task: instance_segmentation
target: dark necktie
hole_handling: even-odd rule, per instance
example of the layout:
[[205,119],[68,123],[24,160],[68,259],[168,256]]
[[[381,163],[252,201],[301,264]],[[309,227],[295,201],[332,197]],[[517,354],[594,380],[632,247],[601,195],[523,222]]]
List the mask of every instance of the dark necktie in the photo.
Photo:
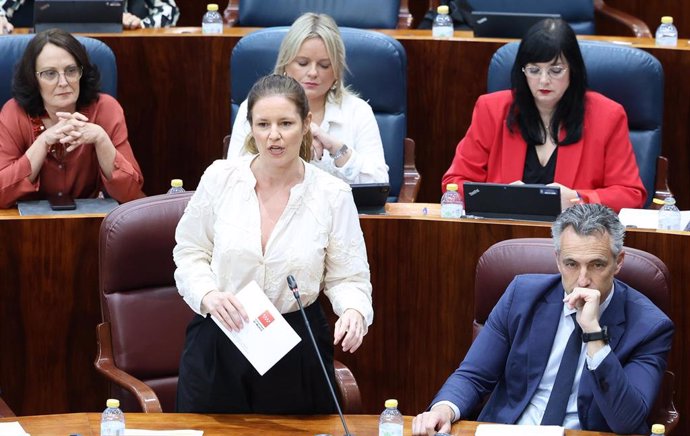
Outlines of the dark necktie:
[[556,425],[561,426],[564,420],[569,397],[571,393],[581,351],[582,346],[581,329],[575,318],[576,312],[571,315],[575,328],[567,343],[554,384],[551,394],[548,401],[541,425]]

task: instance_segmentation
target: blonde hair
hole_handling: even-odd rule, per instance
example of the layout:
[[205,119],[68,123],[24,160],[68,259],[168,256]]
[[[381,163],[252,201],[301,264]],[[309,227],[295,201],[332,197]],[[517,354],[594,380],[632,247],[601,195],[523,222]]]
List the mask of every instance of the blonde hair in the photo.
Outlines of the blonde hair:
[[339,29],[333,18],[325,14],[305,13],[295,20],[281,43],[278,56],[274,70],[275,74],[281,75],[285,73],[286,66],[294,60],[303,43],[308,39],[319,38],[323,41],[335,76],[335,86],[328,90],[328,98],[339,104],[342,100],[343,95],[350,92],[345,86],[343,78],[347,70],[345,48]]
[[[271,96],[281,96],[292,102],[296,107],[298,113],[303,124],[305,123],[309,112],[309,106],[307,98],[303,88],[296,80],[288,76],[273,74],[259,78],[252,87],[248,95],[247,119],[251,127],[252,123],[252,112],[256,103],[263,98]],[[313,138],[309,127],[303,136],[300,148],[299,156],[308,163],[312,159],[312,144]],[[250,133],[245,140],[244,145],[244,149],[252,154],[258,154],[258,150],[254,136]]]

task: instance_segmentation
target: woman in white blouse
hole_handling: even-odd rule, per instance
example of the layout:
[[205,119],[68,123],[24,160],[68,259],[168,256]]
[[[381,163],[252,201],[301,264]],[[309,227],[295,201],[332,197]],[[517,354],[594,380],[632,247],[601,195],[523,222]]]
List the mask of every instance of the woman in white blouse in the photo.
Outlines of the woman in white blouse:
[[[305,90],[312,115],[311,126],[313,146],[311,163],[350,184],[359,183],[387,183],[389,179],[379,130],[371,106],[348,90],[343,82],[344,74],[347,69],[345,58],[345,49],[338,27],[332,18],[323,14],[305,13],[294,22],[281,44],[274,72],[295,78]],[[250,152],[244,148],[245,139],[250,132],[250,127],[246,117],[247,107],[245,100],[241,105],[234,123],[228,153],[229,160]]]
[[[361,344],[373,317],[370,276],[364,240],[349,185],[307,163],[311,156],[312,144],[307,96],[299,83],[290,77],[272,75],[259,79],[250,92],[248,102],[251,132],[246,141],[252,155],[236,159],[215,161],[206,171],[177,228],[174,252],[176,285],[184,299],[197,314],[188,328],[179,374],[177,410],[181,412],[220,413],[273,413],[278,414],[331,413],[335,410],[296,302],[285,280],[289,274],[296,278],[305,309],[330,374],[333,379],[333,344],[341,344],[344,351],[354,352]],[[260,376],[208,315],[213,315],[231,330],[238,331],[251,321],[234,294],[251,282],[256,282],[303,340],[264,375]],[[332,336],[317,298],[321,290],[330,300],[338,319]]]

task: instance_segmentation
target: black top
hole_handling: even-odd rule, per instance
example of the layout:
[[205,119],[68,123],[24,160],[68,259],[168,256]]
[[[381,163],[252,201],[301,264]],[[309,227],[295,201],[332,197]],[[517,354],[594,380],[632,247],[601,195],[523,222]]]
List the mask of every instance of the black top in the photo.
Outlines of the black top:
[[536,150],[536,146],[528,146],[527,149],[522,181],[527,184],[548,184],[553,183],[554,179],[558,149],[557,145],[545,166],[542,166],[539,160]]

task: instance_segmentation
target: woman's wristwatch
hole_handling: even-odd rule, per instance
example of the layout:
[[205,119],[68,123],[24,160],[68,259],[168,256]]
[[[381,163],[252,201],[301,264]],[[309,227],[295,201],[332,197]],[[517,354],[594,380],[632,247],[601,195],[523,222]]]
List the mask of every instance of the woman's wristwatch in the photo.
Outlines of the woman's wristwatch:
[[341,148],[334,154],[331,154],[331,156],[334,161],[340,158],[345,155],[348,151],[349,149],[347,145],[345,144],[343,144]]

